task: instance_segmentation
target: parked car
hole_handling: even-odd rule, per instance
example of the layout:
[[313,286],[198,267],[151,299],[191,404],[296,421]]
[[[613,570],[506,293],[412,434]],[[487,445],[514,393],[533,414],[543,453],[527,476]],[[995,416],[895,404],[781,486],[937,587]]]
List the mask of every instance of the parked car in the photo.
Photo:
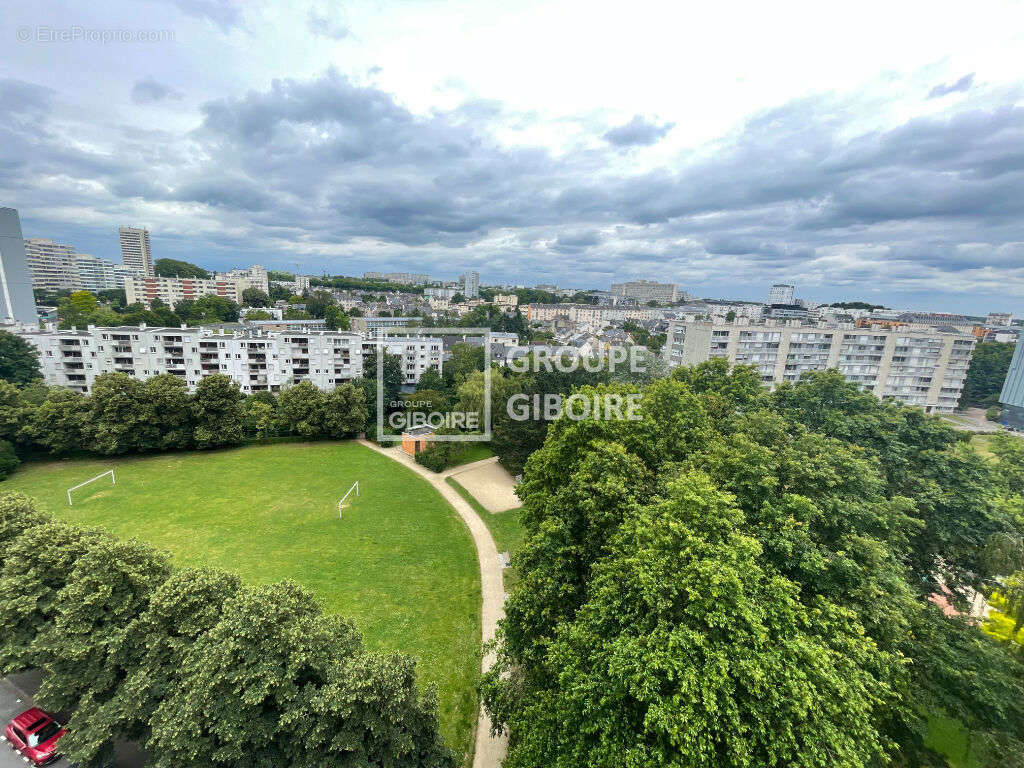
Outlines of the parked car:
[[57,751],[57,742],[67,731],[52,716],[38,708],[32,708],[16,716],[7,726],[4,731],[5,738],[11,747],[37,766],[49,765],[59,759],[60,755]]

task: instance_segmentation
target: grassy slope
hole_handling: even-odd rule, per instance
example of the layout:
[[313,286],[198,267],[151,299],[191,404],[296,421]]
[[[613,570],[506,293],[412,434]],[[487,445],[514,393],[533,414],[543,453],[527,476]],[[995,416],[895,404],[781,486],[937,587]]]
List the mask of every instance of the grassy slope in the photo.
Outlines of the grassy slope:
[[[445,482],[453,487],[474,509],[488,528],[496,544],[498,551],[513,553],[521,544],[525,536],[525,532],[520,521],[518,508],[498,513],[492,513],[485,509],[466,488],[459,484],[455,478],[447,477]],[[504,573],[504,590],[508,592],[517,581],[517,575],[513,569],[507,569]]]
[[[178,566],[208,564],[234,571],[249,583],[265,583],[290,578],[312,590],[326,609],[355,619],[371,649],[399,650],[418,658],[422,679],[438,684],[442,726],[449,744],[463,755],[469,750],[476,709],[475,687],[478,679],[480,583],[472,537],[450,507],[427,482],[387,458],[354,443],[291,443],[209,452],[120,459],[62,461],[24,464],[1,488],[21,490],[38,498],[43,507],[63,518],[86,525],[102,527],[121,537],[136,537],[173,553]],[[116,469],[117,486],[104,479],[76,492],[74,508],[67,508],[65,489],[111,467]],[[361,496],[338,519],[337,500],[359,479]]]

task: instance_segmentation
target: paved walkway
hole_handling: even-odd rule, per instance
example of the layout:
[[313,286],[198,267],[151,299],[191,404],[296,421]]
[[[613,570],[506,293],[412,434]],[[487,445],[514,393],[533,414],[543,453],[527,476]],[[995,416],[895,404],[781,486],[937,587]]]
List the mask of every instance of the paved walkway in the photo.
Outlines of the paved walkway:
[[442,473],[445,477],[457,476],[458,482],[486,509],[493,514],[521,507],[522,503],[516,494],[516,482],[506,469],[499,464],[497,457],[493,457],[454,468]]
[[[495,543],[484,523],[473,509],[444,479],[451,474],[493,461],[488,459],[438,474],[426,469],[399,448],[384,448],[368,440],[358,440],[361,444],[386,456],[404,465],[429,481],[453,507],[468,527],[476,546],[480,568],[482,595],[481,624],[483,642],[487,643],[494,637],[498,620],[503,617],[504,592],[502,570]],[[507,741],[505,736],[495,737],[491,735],[491,723],[485,708],[480,706],[477,727],[473,768],[499,768],[506,754]],[[485,672],[494,664],[495,657],[493,651],[484,656],[481,670]]]

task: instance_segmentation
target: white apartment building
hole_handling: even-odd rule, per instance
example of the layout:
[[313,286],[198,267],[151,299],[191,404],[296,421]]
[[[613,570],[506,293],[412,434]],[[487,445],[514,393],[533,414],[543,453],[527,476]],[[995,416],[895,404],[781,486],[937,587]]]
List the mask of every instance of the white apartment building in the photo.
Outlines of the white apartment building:
[[269,282],[268,271],[260,265],[253,265],[244,269],[239,268],[230,270],[226,272],[219,272],[214,275],[216,280],[227,281],[240,281],[245,283],[244,289],[253,288],[269,294]]
[[566,303],[568,304],[529,304],[526,308],[526,317],[529,322],[549,322],[559,318],[576,323],[603,323],[660,319],[663,315],[662,311],[653,308],[600,306],[585,304]]
[[215,295],[224,297],[236,302],[241,302],[243,289],[249,287],[247,283],[239,279],[223,280],[217,279],[152,277],[133,276],[125,279],[126,304],[140,303],[148,308],[153,300],[158,298],[171,307],[185,299],[196,299],[206,295]]
[[660,303],[675,303],[679,297],[678,285],[646,280],[638,280],[624,283],[612,284],[609,292],[614,296],[634,299],[641,303],[646,303],[650,301],[656,301]]
[[[243,392],[277,391],[305,380],[326,391],[364,375],[364,353],[383,346],[389,354],[400,355],[405,384],[413,386],[425,370],[431,367],[441,371],[442,347],[441,338],[415,337],[392,337],[385,340],[366,340],[357,333],[331,331],[260,333],[193,328],[140,327],[91,327],[87,329],[49,332],[24,331],[22,336],[38,349],[42,374],[47,384],[89,393],[97,375],[115,370],[142,380],[165,373],[180,377],[192,391],[203,377],[222,373],[237,382]],[[377,372],[365,371],[370,378]]]
[[802,325],[742,324],[719,324],[672,321],[663,354],[669,366],[694,365],[712,358],[726,358],[730,364],[756,365],[765,385],[771,388],[784,381],[797,382],[804,372],[836,368],[850,381],[882,398],[892,397],[908,405],[920,406],[929,412],[948,412],[955,409],[961,394],[975,343],[973,335],[936,329],[927,330],[846,328]]
[[515,309],[518,305],[518,296],[515,294],[496,294],[493,298],[493,303],[496,307],[508,310]]
[[79,289],[95,292],[123,288],[125,280],[136,275],[133,271],[107,260],[92,255],[78,253],[76,257],[78,284]]
[[775,304],[793,304],[794,300],[795,286],[788,284],[777,283],[772,285],[769,291],[768,299],[766,303],[770,305]]
[[87,290],[95,292],[122,287],[125,277],[134,274],[131,270],[107,260],[88,254],[78,253],[73,245],[56,243],[46,238],[29,238],[24,240],[27,261],[34,288],[50,290]]
[[473,299],[479,297],[479,274],[475,271],[469,271],[460,278],[462,285],[462,293],[465,299]]
[[151,277],[155,274],[150,244],[150,232],[144,228],[122,227],[118,228],[122,255],[122,261],[125,267],[141,275]]
[[75,246],[57,243],[49,239],[41,238],[26,238],[24,242],[26,259],[31,277],[33,288],[48,290],[75,290],[78,286],[78,277]]

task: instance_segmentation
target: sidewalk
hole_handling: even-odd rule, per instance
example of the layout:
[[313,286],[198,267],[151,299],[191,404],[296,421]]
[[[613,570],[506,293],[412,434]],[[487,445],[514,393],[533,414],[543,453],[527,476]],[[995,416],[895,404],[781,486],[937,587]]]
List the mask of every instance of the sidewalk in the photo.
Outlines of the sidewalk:
[[[494,636],[498,621],[503,617],[504,593],[502,570],[496,546],[487,527],[474,510],[444,479],[454,471],[437,474],[416,463],[414,459],[399,448],[384,448],[367,440],[358,440],[361,444],[386,456],[407,467],[430,482],[453,507],[468,527],[477,550],[480,568],[482,597],[481,618],[482,641],[487,644]],[[506,754],[507,740],[505,736],[493,737],[490,732],[491,723],[485,709],[481,705],[478,718],[473,768],[499,768]],[[492,651],[483,657],[481,670],[485,672],[494,664],[495,656]],[[459,471],[481,464],[491,463],[492,458],[453,469]]]

